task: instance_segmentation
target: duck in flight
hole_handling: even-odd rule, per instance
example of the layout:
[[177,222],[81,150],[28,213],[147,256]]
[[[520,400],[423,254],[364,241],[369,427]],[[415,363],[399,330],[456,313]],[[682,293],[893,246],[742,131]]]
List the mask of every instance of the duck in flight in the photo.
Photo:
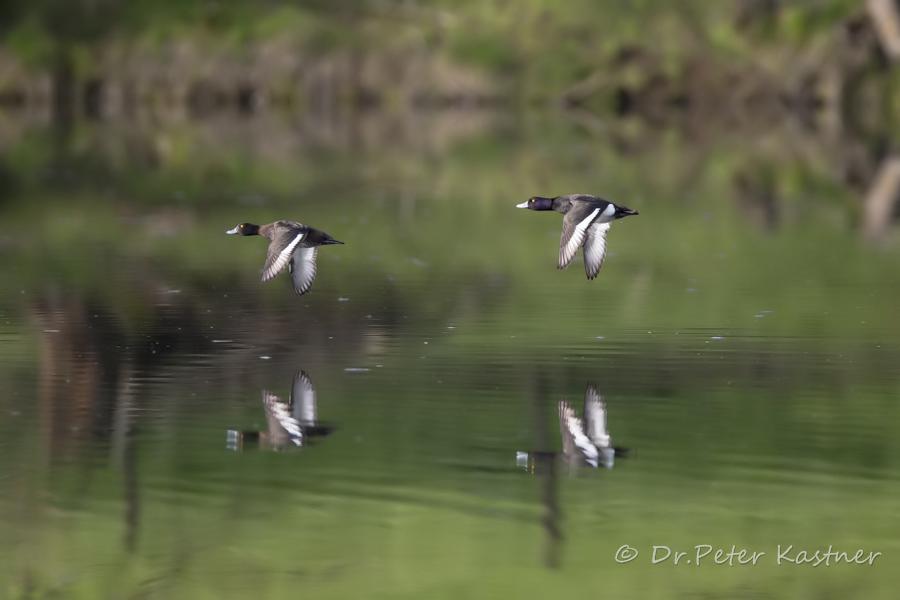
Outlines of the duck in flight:
[[614,204],[596,196],[584,194],[573,194],[554,198],[532,197],[526,202],[515,205],[519,208],[525,208],[537,211],[553,210],[564,214],[558,264],[558,269],[566,269],[579,249],[583,247],[585,268],[588,279],[594,279],[603,265],[607,252],[607,233],[612,221],[631,215],[638,215],[638,211]]
[[316,262],[318,246],[332,244],[344,244],[321,231],[300,223],[291,221],[281,220],[262,226],[244,222],[225,233],[229,234],[238,234],[246,236],[260,235],[270,240],[267,257],[263,272],[262,281],[265,282],[275,277],[288,267],[292,278],[295,294],[302,295],[309,291],[315,279],[317,267]]

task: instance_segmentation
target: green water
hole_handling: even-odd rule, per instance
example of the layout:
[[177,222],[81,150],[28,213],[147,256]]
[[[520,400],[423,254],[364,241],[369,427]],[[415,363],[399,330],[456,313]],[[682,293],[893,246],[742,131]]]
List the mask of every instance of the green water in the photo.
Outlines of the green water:
[[[4,140],[0,169],[0,596],[11,598],[681,598],[894,598],[900,547],[899,276],[896,223],[886,222],[877,236],[864,235],[866,189],[842,180],[836,162],[841,149],[775,132],[697,140],[678,130],[658,131],[629,122],[588,127],[570,114],[506,115],[465,111],[392,120],[372,113],[347,122],[315,123],[270,117],[231,121],[84,123],[63,134],[34,126]],[[587,281],[580,260],[563,272],[555,270],[562,216],[514,209],[531,195],[550,195],[591,192],[641,211],[611,226],[607,260],[597,280]],[[320,249],[317,279],[310,294],[296,298],[286,277],[259,284],[266,240],[224,235],[240,221],[263,222],[299,219],[347,243]],[[576,468],[542,454],[562,449],[557,402],[563,397],[579,411],[589,382],[604,396],[612,444],[628,450],[610,469]],[[262,390],[287,400],[298,369],[316,385],[318,421],[332,431],[299,448],[272,447]],[[863,550],[862,563],[778,564],[779,546],[785,557]],[[715,564],[715,550],[758,555],[757,564]],[[626,545],[639,551],[632,562],[617,563],[617,552]],[[526,469],[517,464],[517,452],[538,457]],[[229,441],[229,431],[245,433],[240,447]]]

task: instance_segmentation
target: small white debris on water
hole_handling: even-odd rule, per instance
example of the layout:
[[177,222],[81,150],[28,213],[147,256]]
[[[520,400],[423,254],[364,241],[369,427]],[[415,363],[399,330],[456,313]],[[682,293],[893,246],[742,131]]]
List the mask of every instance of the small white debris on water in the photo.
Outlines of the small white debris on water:
[[169,293],[172,294],[180,293],[182,291],[178,289],[171,289],[166,291]]
[[49,333],[58,333],[61,331],[57,329],[47,329],[49,330],[44,330],[44,332]]
[[348,301],[350,299],[346,297],[339,297],[338,300],[340,302]]
[[722,336],[712,336],[712,338],[710,339],[719,340],[724,339],[724,337]]
[[605,339],[605,336],[597,336],[597,339]]
[[272,358],[269,356],[260,356],[259,358],[262,360],[268,360]]
[[346,372],[366,372],[370,370],[369,368],[353,367],[348,367],[343,370]]
[[213,342],[211,343],[229,343],[233,341],[234,340],[226,339],[215,339],[211,341]]

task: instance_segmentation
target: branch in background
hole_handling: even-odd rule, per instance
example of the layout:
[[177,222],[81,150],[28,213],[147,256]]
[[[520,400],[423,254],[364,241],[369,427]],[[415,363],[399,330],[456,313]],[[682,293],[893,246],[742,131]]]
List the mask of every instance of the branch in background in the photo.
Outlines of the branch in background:
[[866,4],[869,15],[873,23],[880,45],[884,52],[893,61],[900,59],[900,11],[895,0],[867,0]]
[[879,240],[883,239],[889,228],[900,194],[900,157],[889,157],[882,162],[877,175],[864,201],[863,214],[863,233],[865,237],[874,240]]

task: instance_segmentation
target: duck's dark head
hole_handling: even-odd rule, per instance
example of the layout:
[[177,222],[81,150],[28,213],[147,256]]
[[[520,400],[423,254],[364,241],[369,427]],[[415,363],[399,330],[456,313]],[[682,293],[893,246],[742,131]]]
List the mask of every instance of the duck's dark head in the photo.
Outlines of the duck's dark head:
[[515,207],[521,208],[525,208],[533,210],[552,210],[552,203],[553,199],[540,197],[532,197],[526,202],[518,204]]
[[637,215],[640,213],[637,211],[626,207],[615,205],[615,218],[617,219],[633,215]]
[[257,225],[245,222],[240,224],[233,229],[225,232],[228,234],[238,234],[246,236],[253,235],[258,235],[260,227]]

